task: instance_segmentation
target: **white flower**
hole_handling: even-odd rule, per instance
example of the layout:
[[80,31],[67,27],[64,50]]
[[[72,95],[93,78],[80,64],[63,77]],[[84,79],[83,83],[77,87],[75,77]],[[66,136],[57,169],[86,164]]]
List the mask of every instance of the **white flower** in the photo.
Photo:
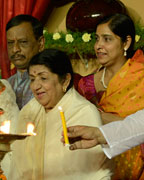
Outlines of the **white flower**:
[[44,34],[47,32],[44,28],[43,33]]
[[91,34],[85,33],[84,33],[82,37],[82,40],[85,42],[89,42],[91,39]]
[[138,42],[140,38],[140,36],[138,35],[135,36],[135,41]]
[[73,36],[71,34],[67,34],[65,37],[66,42],[68,43],[72,43],[74,40]]
[[58,32],[53,34],[53,39],[56,40],[60,39],[61,37],[61,36]]

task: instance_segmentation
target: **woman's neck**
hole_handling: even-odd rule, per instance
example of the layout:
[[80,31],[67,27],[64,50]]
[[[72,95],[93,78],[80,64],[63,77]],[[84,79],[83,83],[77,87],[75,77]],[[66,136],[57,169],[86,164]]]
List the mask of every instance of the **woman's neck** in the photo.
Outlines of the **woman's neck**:
[[127,60],[125,57],[119,61],[119,63],[114,64],[107,66],[105,66],[107,73],[108,74],[112,76],[114,76],[121,68],[125,63]]
[[126,62],[126,58],[124,57],[122,61],[122,58],[119,62],[118,60],[119,63],[114,64],[110,65],[104,67],[101,78],[101,80],[100,80],[104,88],[106,89],[110,81],[113,77],[121,68],[125,63]]

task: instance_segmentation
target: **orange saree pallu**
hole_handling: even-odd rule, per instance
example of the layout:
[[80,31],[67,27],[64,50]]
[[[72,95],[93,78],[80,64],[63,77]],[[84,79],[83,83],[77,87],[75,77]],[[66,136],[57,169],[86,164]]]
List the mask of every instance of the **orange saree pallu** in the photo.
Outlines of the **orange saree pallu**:
[[[140,110],[144,108],[144,56],[142,51],[141,50],[137,50],[137,51],[133,57],[133,58],[128,60],[120,70],[116,74],[109,83],[108,87],[106,91],[103,95],[101,99],[99,104],[105,112],[108,112],[116,114],[120,116],[121,117],[125,117],[136,112],[136,111]],[[140,146],[138,146],[120,155],[115,158],[116,165],[116,169],[114,175],[113,180],[139,180],[144,168],[144,162],[142,159],[143,154]]]

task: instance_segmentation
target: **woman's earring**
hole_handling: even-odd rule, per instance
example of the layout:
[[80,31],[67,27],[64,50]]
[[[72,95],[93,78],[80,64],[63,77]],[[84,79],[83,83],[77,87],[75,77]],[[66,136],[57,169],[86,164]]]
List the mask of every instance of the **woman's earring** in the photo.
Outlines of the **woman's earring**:
[[124,49],[124,56],[127,56],[127,51],[128,50]]
[[67,88],[65,87],[63,87],[63,92],[66,92]]

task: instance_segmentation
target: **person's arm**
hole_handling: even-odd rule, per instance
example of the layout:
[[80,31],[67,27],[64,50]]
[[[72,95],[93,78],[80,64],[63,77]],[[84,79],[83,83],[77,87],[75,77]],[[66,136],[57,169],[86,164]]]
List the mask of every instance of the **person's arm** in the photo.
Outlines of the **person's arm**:
[[124,152],[129,149],[140,144],[144,143],[144,110],[141,110],[127,117],[122,121],[113,122],[100,127],[100,129],[104,136],[107,142],[108,146],[102,145],[104,151],[106,155],[110,158],[120,154],[120,153]]
[[73,126],[68,128],[68,135],[70,139],[70,141],[74,142],[70,145],[70,150],[83,149],[85,149],[93,147],[99,144],[105,144],[106,142],[106,141],[103,135],[100,130],[96,127],[82,126]]
[[[102,144],[103,149],[106,155],[110,158],[111,158],[131,148],[144,142],[144,110],[141,110],[134,114],[129,116],[122,121],[118,121],[107,124],[100,127],[99,129],[95,127],[79,126],[75,126],[68,128],[68,134],[69,138],[74,138],[73,140],[77,140],[75,142],[71,144],[70,148],[71,150],[80,149],[84,149],[93,147],[99,144]],[[106,141],[107,143],[108,144],[104,145],[103,145]],[[75,139],[75,138],[77,138],[79,139]]]

